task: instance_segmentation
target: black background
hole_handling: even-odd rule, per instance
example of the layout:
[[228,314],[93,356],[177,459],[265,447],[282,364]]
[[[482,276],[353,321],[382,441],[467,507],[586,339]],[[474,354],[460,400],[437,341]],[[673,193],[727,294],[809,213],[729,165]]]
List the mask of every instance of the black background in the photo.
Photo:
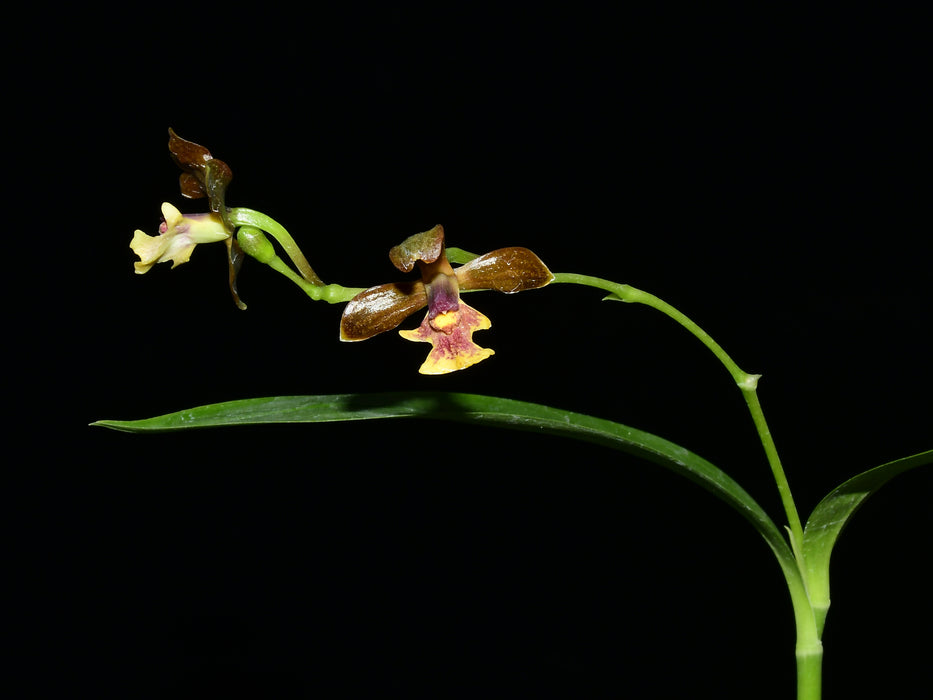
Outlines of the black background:
[[[156,231],[162,200],[194,213],[204,205],[181,199],[166,148],[167,128],[206,146],[234,170],[226,203],[265,211],[290,229],[324,280],[362,287],[398,278],[386,251],[407,236],[442,222],[450,245],[481,252],[508,245],[530,246],[555,271],[578,272],[632,284],[668,300],[706,328],[747,371],[763,373],[759,391],[802,515],[839,482],[871,466],[929,448],[929,168],[922,145],[929,88],[919,31],[910,17],[879,15],[590,12],[581,7],[498,11],[353,8],[295,16],[269,7],[249,13],[188,8],[122,16],[64,16],[29,29],[8,64],[9,111],[23,120],[5,133],[11,191],[6,305],[16,333],[7,343],[12,537],[25,562],[10,565],[23,590],[12,602],[24,621],[17,644],[36,689],[54,681],[81,694],[145,697],[479,696],[684,697],[714,689],[723,697],[792,697],[794,630],[788,595],[769,549],[742,519],[694,485],[639,460],[553,438],[426,422],[251,428],[166,436],[134,436],[85,427],[94,419],[143,417],[221,400],[267,395],[438,389],[509,396],[609,418],[668,437],[723,467],[782,524],[779,501],[740,394],[716,360],[682,328],[648,308],[602,302],[598,291],[559,285],[515,296],[481,294],[469,298],[494,324],[475,339],[497,354],[476,368],[440,378],[416,374],[426,349],[389,334],[351,346],[336,340],[340,308],[312,302],[276,273],[248,260],[238,286],[250,309],[238,312],[228,296],[223,246],[199,246],[188,265],[133,275],[132,230]],[[933,615],[921,568],[929,556],[931,474],[923,469],[892,482],[865,505],[834,554],[833,603],[825,637],[825,697],[920,697],[928,681],[925,634]]]

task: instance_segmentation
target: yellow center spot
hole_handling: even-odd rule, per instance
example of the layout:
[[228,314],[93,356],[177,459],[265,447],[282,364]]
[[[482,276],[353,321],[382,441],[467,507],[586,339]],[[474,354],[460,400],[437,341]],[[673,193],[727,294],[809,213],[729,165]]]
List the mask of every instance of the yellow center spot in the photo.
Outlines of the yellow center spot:
[[459,313],[455,310],[450,311],[439,314],[430,322],[432,327],[436,330],[444,332],[448,332],[458,324],[459,320]]

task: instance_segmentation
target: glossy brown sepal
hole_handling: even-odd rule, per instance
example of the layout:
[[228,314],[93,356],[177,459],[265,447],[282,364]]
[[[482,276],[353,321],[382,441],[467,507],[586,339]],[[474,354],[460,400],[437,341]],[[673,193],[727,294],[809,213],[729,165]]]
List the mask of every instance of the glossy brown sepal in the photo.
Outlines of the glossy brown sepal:
[[218,213],[227,221],[224,200],[226,187],[232,179],[232,171],[224,161],[214,158],[205,147],[179,137],[170,127],[168,147],[172,159],[184,172],[180,177],[179,183],[182,196],[194,199],[208,196],[211,211]]
[[362,292],[349,301],[345,307],[341,318],[340,329],[340,339],[346,342],[361,341],[395,328],[413,313],[426,306],[428,302],[424,284],[420,281],[414,282],[392,283],[370,288]]
[[173,161],[184,171],[188,172],[202,168],[213,157],[207,148],[178,136],[173,129],[169,128],[169,137],[168,148]]
[[514,293],[543,287],[553,281],[554,276],[539,258],[531,250],[521,247],[509,247],[495,250],[480,256],[455,270],[461,289],[475,290],[480,289],[489,289],[505,293]]

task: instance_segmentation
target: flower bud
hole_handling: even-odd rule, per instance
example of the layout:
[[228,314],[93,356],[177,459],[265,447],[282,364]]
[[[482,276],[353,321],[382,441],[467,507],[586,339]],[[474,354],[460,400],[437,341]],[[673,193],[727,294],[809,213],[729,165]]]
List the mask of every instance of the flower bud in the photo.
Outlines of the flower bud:
[[265,235],[260,229],[249,226],[243,226],[238,229],[237,234],[237,240],[243,252],[258,260],[260,263],[268,264],[277,256],[274,247]]

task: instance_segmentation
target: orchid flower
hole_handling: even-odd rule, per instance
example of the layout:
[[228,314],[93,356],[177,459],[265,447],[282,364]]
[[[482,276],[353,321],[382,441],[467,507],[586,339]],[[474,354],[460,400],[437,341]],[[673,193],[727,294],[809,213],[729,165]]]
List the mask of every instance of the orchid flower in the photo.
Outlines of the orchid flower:
[[141,260],[133,265],[137,274],[145,274],[155,263],[173,261],[172,267],[187,262],[197,244],[223,241],[229,239],[230,235],[220,216],[216,214],[200,214],[182,215],[178,209],[166,201],[161,208],[163,217],[158,236],[149,236],[140,230],[136,230],[130,246]]
[[341,318],[340,337],[341,341],[361,341],[395,328],[413,313],[427,306],[428,312],[418,329],[399,331],[403,339],[432,343],[432,350],[418,371],[423,374],[442,374],[470,367],[494,354],[493,350],[480,347],[472,341],[473,332],[491,327],[490,319],[460,300],[460,290],[489,289],[506,293],[511,293],[544,287],[555,278],[536,255],[526,248],[512,247],[495,250],[454,269],[448,260],[444,244],[444,229],[439,225],[428,231],[414,235],[390,250],[390,259],[400,271],[409,272],[417,265],[423,278],[419,281],[383,284],[363,291],[348,302]]

